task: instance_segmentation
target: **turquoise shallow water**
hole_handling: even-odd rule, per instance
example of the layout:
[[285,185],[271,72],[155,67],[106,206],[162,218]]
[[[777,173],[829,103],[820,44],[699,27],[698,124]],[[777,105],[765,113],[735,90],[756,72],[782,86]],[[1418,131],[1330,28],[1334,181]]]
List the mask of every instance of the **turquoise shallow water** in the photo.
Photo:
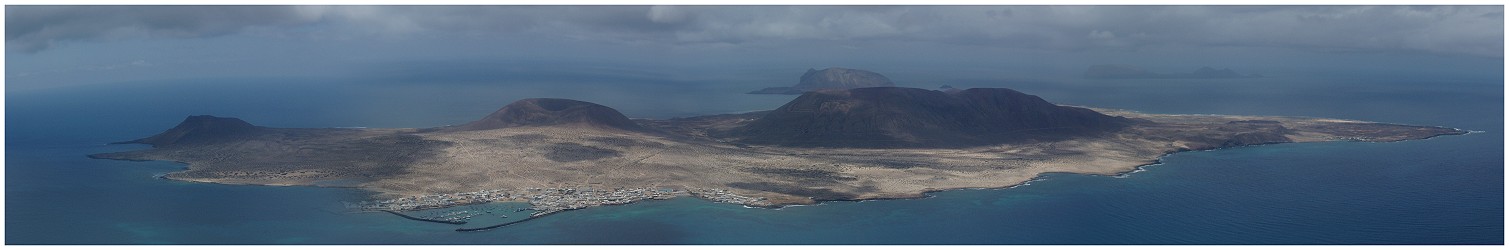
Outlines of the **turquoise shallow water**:
[[[1271,145],[1169,155],[1162,163],[1126,177],[1050,174],[1029,185],[1009,189],[945,191],[924,199],[825,203],[815,206],[761,209],[684,198],[566,212],[508,227],[482,232],[453,232],[456,226],[412,221],[385,214],[335,214],[339,201],[360,199],[362,192],[344,189],[203,184],[163,180],[152,176],[183,168],[175,163],[92,160],[85,154],[140,148],[132,145],[101,145],[157,133],[193,113],[238,116],[256,124],[284,127],[429,127],[473,119],[497,107],[457,108],[460,104],[500,106],[510,100],[491,100],[486,93],[470,93],[436,104],[411,101],[462,90],[396,91],[392,89],[356,90],[347,85],[298,82],[262,84],[217,79],[223,84],[173,83],[7,92],[6,171],[6,244],[1503,244],[1503,86],[1501,82],[1437,83],[1368,81],[1368,88],[1347,88],[1361,83],[1329,80],[1289,81],[1275,78],[1266,84],[1221,85],[1193,82],[1128,83],[1115,86],[1086,82],[1010,86],[1055,102],[1166,113],[1211,113],[1318,116],[1455,127],[1485,132],[1397,143],[1314,143]],[[740,100],[708,106],[704,112],[775,107],[789,97],[708,95],[699,98]],[[528,93],[572,97],[568,92],[545,89]],[[623,109],[654,111],[656,103]],[[632,116],[651,117],[664,114],[627,112]],[[386,107],[416,102],[405,110]]]

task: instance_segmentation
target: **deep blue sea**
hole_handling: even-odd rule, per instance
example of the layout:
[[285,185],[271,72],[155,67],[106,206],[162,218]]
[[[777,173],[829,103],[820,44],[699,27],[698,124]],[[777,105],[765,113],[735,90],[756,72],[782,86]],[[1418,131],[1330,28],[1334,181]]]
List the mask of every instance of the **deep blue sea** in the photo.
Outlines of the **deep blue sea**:
[[[1008,189],[944,191],[923,199],[828,203],[779,209],[758,209],[686,198],[571,211],[491,231],[455,233],[453,225],[416,222],[385,214],[344,214],[328,212],[344,201],[361,199],[362,191],[347,189],[229,185],[177,182],[153,177],[185,167],[171,162],[135,162],[87,159],[86,154],[137,149],[141,145],[103,145],[151,135],[171,127],[188,115],[207,114],[238,117],[259,125],[279,127],[430,127],[472,121],[516,99],[530,97],[566,97],[601,103],[635,117],[667,117],[772,109],[795,96],[746,95],[741,92],[781,84],[733,83],[687,88],[646,83],[612,85],[611,79],[593,79],[592,83],[510,84],[374,84],[336,79],[237,78],[142,82],[7,91],[5,105],[5,244],[1504,244],[1504,83],[1502,78],[1478,80],[1372,79],[1365,77],[1263,79],[1094,81],[1074,79],[1027,81],[961,79],[950,84],[959,87],[1009,87],[1059,103],[1166,113],[1314,116],[1461,128],[1483,132],[1396,143],[1333,142],[1271,145],[1173,154],[1143,171],[1119,177],[1051,173],[1028,185]],[[494,210],[519,204],[492,204]]]

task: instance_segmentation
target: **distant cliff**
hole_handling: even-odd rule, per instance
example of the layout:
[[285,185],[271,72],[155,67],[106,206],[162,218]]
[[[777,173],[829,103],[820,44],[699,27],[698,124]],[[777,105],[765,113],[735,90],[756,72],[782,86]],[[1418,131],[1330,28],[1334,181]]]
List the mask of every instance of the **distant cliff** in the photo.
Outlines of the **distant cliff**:
[[1090,67],[1084,72],[1083,77],[1091,79],[1223,79],[1246,78],[1260,78],[1265,76],[1254,74],[1240,74],[1228,68],[1222,69],[1217,69],[1209,67],[1202,67],[1190,73],[1180,74],[1169,74],[1152,72],[1138,67],[1127,65],[1095,65]]
[[869,71],[834,67],[821,70],[809,69],[800,79],[797,85],[790,87],[775,87],[749,92],[749,94],[782,94],[795,95],[810,91],[837,89],[847,89],[871,87],[894,87],[894,83],[881,74]]

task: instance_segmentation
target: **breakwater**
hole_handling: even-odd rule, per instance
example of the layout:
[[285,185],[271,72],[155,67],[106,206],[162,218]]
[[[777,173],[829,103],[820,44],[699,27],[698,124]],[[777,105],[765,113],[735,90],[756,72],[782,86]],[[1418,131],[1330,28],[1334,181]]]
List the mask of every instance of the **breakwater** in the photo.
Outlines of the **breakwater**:
[[[566,210],[560,210],[556,211],[539,212],[534,214],[526,218],[516,221],[499,224],[485,227],[473,228],[459,228],[455,230],[459,232],[478,231],[488,230],[524,222]],[[570,210],[575,210],[573,209],[567,209]]]
[[520,223],[541,217],[539,216],[533,216],[516,221],[509,222],[490,226],[485,227],[473,228],[460,228],[454,230],[460,232],[476,231],[480,231],[498,228],[514,224]]
[[439,220],[433,219],[419,218],[388,210],[382,210],[382,211],[402,217],[408,219],[412,220],[429,222],[440,223],[451,224],[458,225],[465,224],[468,222],[462,221]]

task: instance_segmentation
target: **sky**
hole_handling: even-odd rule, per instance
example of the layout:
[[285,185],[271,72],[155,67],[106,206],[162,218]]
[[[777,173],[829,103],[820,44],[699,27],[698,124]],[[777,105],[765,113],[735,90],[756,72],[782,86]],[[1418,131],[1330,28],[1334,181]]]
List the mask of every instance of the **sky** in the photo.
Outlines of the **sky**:
[[737,79],[772,82],[770,86],[790,85],[807,68],[846,67],[879,71],[903,86],[930,86],[962,79],[1052,80],[1076,78],[1088,66],[1100,64],[1133,65],[1164,73],[1183,73],[1206,66],[1274,77],[1320,75],[1373,74],[1430,77],[1502,77],[1504,17],[1503,6],[5,6],[5,84],[8,91],[102,84],[133,84],[165,80],[281,77],[361,81],[373,84],[444,83],[478,84],[563,78],[595,80],[631,79],[624,84],[716,84]]

